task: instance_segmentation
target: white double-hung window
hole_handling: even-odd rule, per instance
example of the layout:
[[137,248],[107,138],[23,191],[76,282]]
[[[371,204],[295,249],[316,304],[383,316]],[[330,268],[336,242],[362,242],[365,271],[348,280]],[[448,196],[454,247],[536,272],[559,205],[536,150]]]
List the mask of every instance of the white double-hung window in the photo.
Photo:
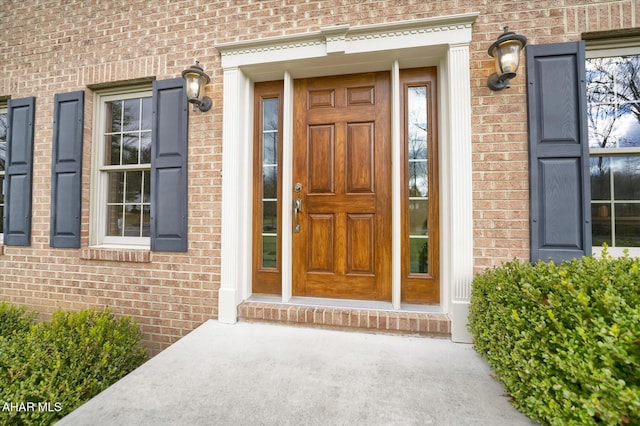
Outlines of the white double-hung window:
[[92,245],[117,245],[149,247],[150,241],[150,208],[151,198],[150,171],[151,167],[152,93],[149,87],[124,91],[97,93],[94,106],[94,138],[92,188],[92,216],[91,239]]
[[593,246],[597,247],[605,243],[616,252],[616,248],[632,248],[631,251],[640,253],[640,43],[637,47],[627,46],[587,51],[586,65],[591,187],[592,229]]

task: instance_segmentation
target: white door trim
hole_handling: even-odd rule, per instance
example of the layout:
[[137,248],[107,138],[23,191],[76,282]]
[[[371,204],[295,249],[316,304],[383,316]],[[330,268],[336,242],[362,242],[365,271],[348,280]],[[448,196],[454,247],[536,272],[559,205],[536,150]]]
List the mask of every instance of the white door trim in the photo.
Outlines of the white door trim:
[[[441,183],[441,307],[452,317],[452,338],[456,341],[470,341],[466,328],[468,304],[473,271],[473,258],[471,142],[471,101],[469,63],[469,45],[477,13],[471,13],[357,27],[342,25],[302,34],[220,44],[215,47],[221,54],[224,76],[221,271],[218,318],[221,322],[234,323],[237,319],[237,305],[251,295],[251,266],[252,134],[252,84],[259,81],[284,80],[283,163],[292,164],[292,99],[293,79],[386,70],[394,77],[400,68],[439,66],[439,111]],[[283,303],[290,302],[291,293],[291,191],[283,190]],[[400,231],[393,227],[394,240],[392,306],[396,309],[402,309],[399,299],[399,253]],[[399,148],[399,119],[392,116],[392,133],[394,173],[398,175],[396,152]],[[283,169],[283,188],[292,188],[291,170]],[[393,199],[398,203],[400,179],[393,178]],[[392,104],[397,108],[397,78],[393,82]],[[394,224],[400,211],[393,210]]]

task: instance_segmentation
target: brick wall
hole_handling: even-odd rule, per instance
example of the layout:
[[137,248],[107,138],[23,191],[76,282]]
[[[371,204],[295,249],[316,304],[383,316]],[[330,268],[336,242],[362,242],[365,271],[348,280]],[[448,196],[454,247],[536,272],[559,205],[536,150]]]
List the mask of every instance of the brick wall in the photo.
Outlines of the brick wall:
[[[348,24],[354,26],[479,11],[479,16],[474,26],[471,48],[471,78],[473,121],[474,248],[476,270],[516,257],[528,258],[528,196],[526,98],[523,69],[508,91],[493,93],[485,85],[494,64],[485,51],[506,25],[528,38],[531,44],[578,40],[582,32],[636,27],[640,21],[640,4],[634,0],[604,1],[502,1],[458,0],[431,2],[409,0],[359,1],[310,1],[278,0],[254,2],[234,1],[53,1],[27,0],[4,4],[0,11],[0,97],[37,96],[36,115],[32,244],[29,248],[5,247],[0,252],[0,297],[39,310],[45,317],[57,307],[74,309],[110,305],[117,313],[134,315],[141,324],[148,347],[155,353],[208,319],[217,317],[217,292],[220,276],[220,233],[222,82],[219,57],[213,46],[217,43],[312,31],[331,25]],[[191,114],[189,125],[189,252],[180,254],[140,253],[88,250],[93,92],[95,85],[153,77],[159,80],[178,76],[197,57],[213,79],[206,92],[213,100],[213,109],[206,114]],[[82,250],[49,248],[49,232],[52,123],[54,94],[86,89],[83,177]]]

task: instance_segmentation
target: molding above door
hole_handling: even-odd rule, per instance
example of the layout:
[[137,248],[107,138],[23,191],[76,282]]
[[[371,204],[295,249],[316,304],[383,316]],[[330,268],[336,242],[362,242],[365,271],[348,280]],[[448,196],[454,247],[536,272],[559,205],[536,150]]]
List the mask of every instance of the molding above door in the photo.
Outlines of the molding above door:
[[[283,66],[291,73],[293,78],[302,78],[376,71],[389,70],[389,64],[397,60],[402,68],[437,65],[449,45],[468,44],[471,39],[472,26],[479,13],[468,13],[447,16],[361,26],[338,25],[324,28],[315,32],[217,44],[215,48],[221,53],[222,65],[223,69],[241,67],[244,73],[255,82],[281,79]],[[296,61],[294,68],[290,62]]]

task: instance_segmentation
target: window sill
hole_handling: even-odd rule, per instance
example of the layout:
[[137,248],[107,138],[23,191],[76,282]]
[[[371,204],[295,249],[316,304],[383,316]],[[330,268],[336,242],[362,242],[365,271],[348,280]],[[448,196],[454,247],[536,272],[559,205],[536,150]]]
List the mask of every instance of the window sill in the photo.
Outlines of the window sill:
[[151,263],[151,252],[147,249],[119,248],[86,247],[82,249],[81,255],[81,259],[87,260],[110,261],[117,262],[140,263]]

